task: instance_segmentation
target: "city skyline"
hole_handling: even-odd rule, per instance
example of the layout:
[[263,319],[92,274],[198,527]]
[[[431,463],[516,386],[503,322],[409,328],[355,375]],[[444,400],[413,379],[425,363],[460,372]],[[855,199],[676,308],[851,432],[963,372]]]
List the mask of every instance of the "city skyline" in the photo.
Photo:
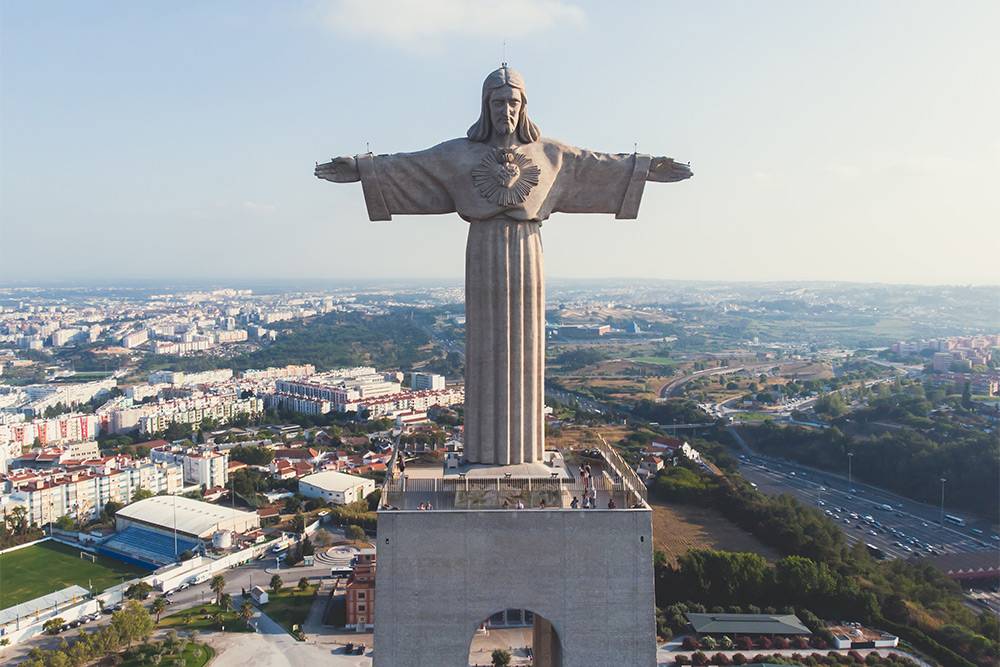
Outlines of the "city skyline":
[[[545,135],[602,150],[651,152],[690,161],[697,177],[669,190],[649,189],[637,222],[614,223],[609,216],[553,219],[543,230],[549,275],[565,279],[651,279],[738,282],[872,282],[896,284],[998,284],[991,248],[1000,247],[1000,204],[991,180],[1000,166],[1000,138],[991,119],[1000,115],[1000,93],[983,83],[1000,54],[988,28],[1000,9],[986,2],[948,9],[912,2],[902,15],[887,4],[852,8],[777,3],[766,15],[748,7],[646,6],[624,18],[593,2],[481,3],[473,13],[466,4],[441,1],[420,6],[352,2],[154,7],[3,6],[2,131],[0,283],[292,281],[461,280],[466,225],[454,215],[370,225],[360,200],[360,187],[325,188],[309,174],[314,162],[352,152],[420,149],[463,132],[476,117],[479,82],[504,56],[526,76],[533,115]],[[519,29],[499,40],[495,26],[516,13]]]

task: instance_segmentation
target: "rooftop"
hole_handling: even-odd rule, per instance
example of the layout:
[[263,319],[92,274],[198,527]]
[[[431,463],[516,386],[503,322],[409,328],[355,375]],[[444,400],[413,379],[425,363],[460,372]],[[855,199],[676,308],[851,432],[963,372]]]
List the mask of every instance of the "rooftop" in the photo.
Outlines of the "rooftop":
[[255,514],[179,496],[155,496],[131,504],[117,511],[116,516],[170,529],[176,525],[177,531],[185,534],[201,536],[211,533],[222,522],[256,520]]
[[32,616],[44,610],[49,610],[72,601],[85,599],[90,596],[90,591],[78,585],[73,585],[5,609],[0,610],[0,626],[15,622],[19,619]]
[[344,492],[366,482],[366,478],[356,476],[334,471],[325,471],[301,477],[300,483],[306,483],[323,489],[327,491],[340,492]]
[[812,634],[795,615],[741,614],[687,613],[686,617],[698,634],[738,634],[753,635]]

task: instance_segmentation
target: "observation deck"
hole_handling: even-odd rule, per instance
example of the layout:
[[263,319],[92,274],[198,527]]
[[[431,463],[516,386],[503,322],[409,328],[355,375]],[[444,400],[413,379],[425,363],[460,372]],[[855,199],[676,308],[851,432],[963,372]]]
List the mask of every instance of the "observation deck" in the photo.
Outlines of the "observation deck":
[[[379,512],[444,511],[542,511],[649,510],[645,485],[619,454],[601,438],[595,448],[599,456],[584,457],[577,450],[547,450],[542,463],[526,463],[502,466],[460,463],[456,458],[439,465],[402,464],[398,448],[394,451],[382,489]],[[590,474],[581,474],[582,466],[589,466]]]

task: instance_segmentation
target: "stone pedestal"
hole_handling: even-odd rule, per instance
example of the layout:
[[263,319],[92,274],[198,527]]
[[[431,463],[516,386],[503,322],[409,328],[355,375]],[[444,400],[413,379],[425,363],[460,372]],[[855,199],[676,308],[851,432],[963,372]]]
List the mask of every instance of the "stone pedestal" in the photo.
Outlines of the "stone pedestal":
[[541,618],[535,652],[550,667],[655,666],[654,578],[652,569],[651,510],[647,509],[579,510],[379,511],[378,529],[378,568],[376,591],[374,658],[376,667],[467,667],[471,642],[478,625],[494,613],[506,609],[529,609]]

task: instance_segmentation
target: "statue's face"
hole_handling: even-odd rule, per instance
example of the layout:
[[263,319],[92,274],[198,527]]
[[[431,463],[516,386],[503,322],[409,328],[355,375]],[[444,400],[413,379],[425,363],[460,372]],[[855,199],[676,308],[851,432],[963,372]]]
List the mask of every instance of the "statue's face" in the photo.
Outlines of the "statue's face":
[[501,136],[513,134],[518,124],[522,103],[522,98],[519,90],[510,86],[504,86],[493,91],[490,98],[490,109],[492,125],[496,134]]

